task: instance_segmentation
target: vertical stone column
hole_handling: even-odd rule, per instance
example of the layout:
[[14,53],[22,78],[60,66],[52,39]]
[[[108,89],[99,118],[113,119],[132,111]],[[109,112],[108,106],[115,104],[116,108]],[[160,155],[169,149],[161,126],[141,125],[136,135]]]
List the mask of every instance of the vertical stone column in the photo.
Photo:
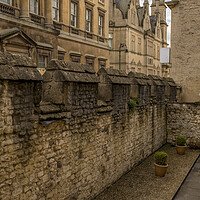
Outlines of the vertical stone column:
[[20,0],[16,0],[17,4],[17,7],[20,8]]
[[47,26],[51,26],[53,23],[52,7],[52,0],[45,0],[45,12],[46,22],[45,22]]
[[29,18],[29,0],[21,0],[20,5],[20,10],[21,8],[20,14],[20,18],[27,19]]
[[63,9],[64,5],[63,4],[63,0],[59,0],[59,21],[63,23]]
[[13,0],[12,6],[19,8],[19,0]]
[[45,8],[44,4],[44,0],[40,0],[40,10],[39,14],[42,16],[44,16],[44,8]]

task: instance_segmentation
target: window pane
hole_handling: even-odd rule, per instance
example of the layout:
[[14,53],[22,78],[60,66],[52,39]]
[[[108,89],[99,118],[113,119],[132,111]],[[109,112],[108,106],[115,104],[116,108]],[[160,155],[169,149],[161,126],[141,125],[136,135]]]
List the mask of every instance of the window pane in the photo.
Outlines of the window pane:
[[12,0],[0,0],[0,2],[6,3],[10,5],[12,4]]
[[71,3],[71,25],[76,27],[76,23],[77,17],[76,19],[77,8],[77,4],[76,4],[72,2]]
[[99,16],[99,35],[102,35],[103,33],[103,18],[100,14]]
[[38,67],[41,68],[46,68],[47,64],[47,56],[39,55]]
[[59,21],[59,0],[53,0],[53,11],[52,9],[53,16],[53,20]]
[[30,0],[30,12],[37,14],[39,13],[38,10],[38,0]]
[[53,0],[53,7],[58,8],[59,8],[59,0]]
[[86,10],[86,31],[91,31],[91,11],[87,9]]

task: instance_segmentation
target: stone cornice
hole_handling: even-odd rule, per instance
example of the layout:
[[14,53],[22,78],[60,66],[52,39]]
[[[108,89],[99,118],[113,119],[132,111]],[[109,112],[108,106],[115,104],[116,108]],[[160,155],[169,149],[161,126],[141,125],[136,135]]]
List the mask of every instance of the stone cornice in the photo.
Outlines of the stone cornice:
[[171,9],[175,7],[179,2],[179,0],[173,0],[169,2],[166,2],[167,6]]

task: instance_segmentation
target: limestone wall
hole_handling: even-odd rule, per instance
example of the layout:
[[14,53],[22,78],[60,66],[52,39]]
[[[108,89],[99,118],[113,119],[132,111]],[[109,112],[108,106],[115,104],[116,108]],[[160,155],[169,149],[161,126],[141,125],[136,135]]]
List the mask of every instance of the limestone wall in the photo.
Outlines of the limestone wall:
[[167,138],[168,142],[175,144],[176,137],[179,136],[185,136],[187,139],[187,145],[194,148],[200,148],[200,104],[195,104],[189,103],[187,104],[175,104],[171,105],[171,104],[167,106]]
[[[101,69],[97,75],[89,66],[61,61],[54,60],[50,62],[47,71],[43,77],[43,81],[39,73],[29,59],[24,57],[0,54],[0,115],[0,199],[26,200],[67,199],[90,199],[94,197],[125,173],[161,146],[166,143],[166,101],[174,101],[175,92],[172,80],[166,80],[155,77],[147,77],[140,74],[127,74],[121,71]],[[130,107],[130,98],[139,101],[134,107]],[[163,96],[159,95],[162,90]]]
[[183,90],[182,98],[182,102],[200,102],[200,81],[199,77],[200,71],[199,64],[200,60],[199,51],[199,31],[197,28],[200,24],[199,11],[200,13],[200,1],[194,0],[181,0],[179,1],[171,1],[175,6],[171,6],[172,13],[171,16],[172,25],[171,42],[171,57],[172,67],[170,70],[171,77],[175,80],[176,83],[181,85]]

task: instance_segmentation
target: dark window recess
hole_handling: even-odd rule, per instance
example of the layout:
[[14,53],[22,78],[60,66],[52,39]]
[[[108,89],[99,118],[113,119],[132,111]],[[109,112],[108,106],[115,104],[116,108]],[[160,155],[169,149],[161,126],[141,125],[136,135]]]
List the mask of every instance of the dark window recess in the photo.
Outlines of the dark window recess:
[[81,55],[70,55],[71,61],[73,62],[80,63],[81,59]]
[[94,58],[86,58],[86,64],[87,64],[94,68]]
[[98,63],[99,65],[99,69],[102,68],[106,68],[106,60],[101,59],[100,58]]

